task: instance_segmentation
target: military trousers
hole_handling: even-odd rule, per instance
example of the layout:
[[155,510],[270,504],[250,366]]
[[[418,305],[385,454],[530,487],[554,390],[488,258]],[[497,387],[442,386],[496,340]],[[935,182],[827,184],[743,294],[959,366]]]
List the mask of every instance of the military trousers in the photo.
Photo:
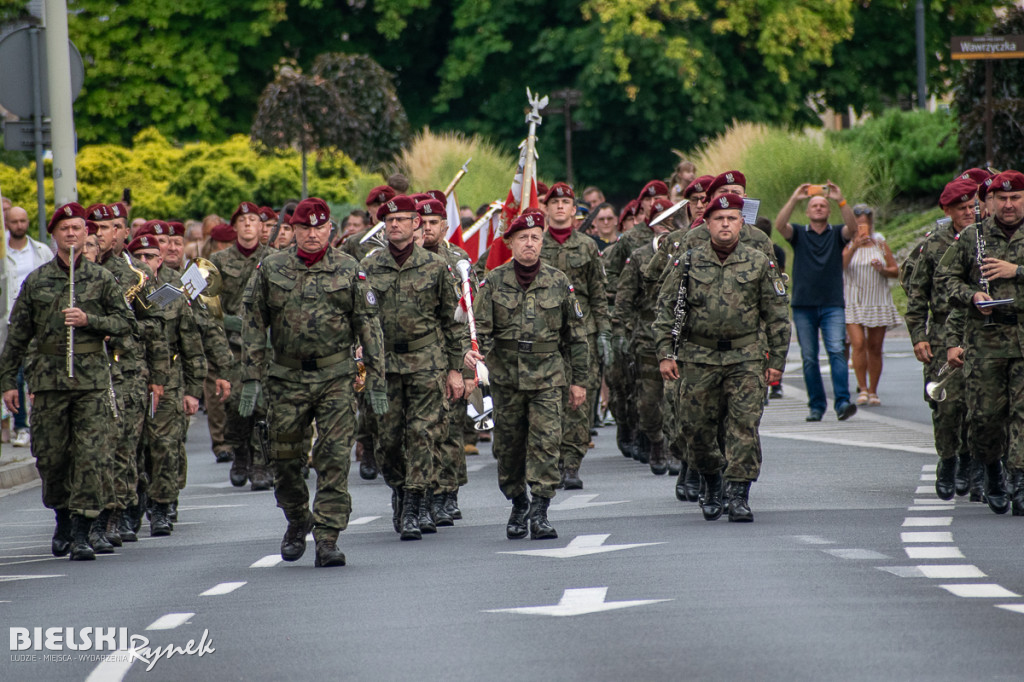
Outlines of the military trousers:
[[114,508],[112,472],[115,447],[120,426],[115,423],[107,389],[62,391],[35,391],[32,413],[33,427],[31,448],[41,480],[43,504],[51,509],[68,509],[73,513],[93,518],[105,509]]
[[437,431],[435,454],[432,470],[431,482],[434,493],[446,493],[457,492],[460,486],[465,485],[468,481],[462,431],[464,418],[466,414],[466,401],[462,399],[451,403],[446,399],[442,401],[443,416],[439,423]]
[[1024,372],[1024,358],[977,358],[968,353],[965,359],[964,376],[969,425],[968,430],[972,454],[984,464],[988,464],[1006,455],[1009,469],[1024,469]]
[[[925,398],[931,409],[935,447],[940,459],[948,459],[969,453],[967,407],[964,376],[962,370],[944,383],[947,398],[943,401],[934,401],[925,394]],[[931,362],[924,365],[924,378],[925,384],[936,379],[936,375],[945,362],[945,358],[937,354]]]
[[529,489],[533,497],[553,498],[560,479],[558,468],[559,446],[562,440],[563,408],[563,388],[555,387],[533,390],[520,390],[510,386],[491,384],[495,423],[493,443],[493,451],[498,463],[498,480],[500,491],[510,500]]
[[388,372],[386,376],[389,411],[377,417],[378,437],[375,455],[385,481],[393,489],[399,488],[416,493],[429,492],[439,422],[442,418],[444,396],[444,371],[423,371],[405,374]]
[[375,459],[375,445],[377,441],[377,417],[373,412],[369,404],[368,394],[365,390],[356,394],[358,411],[355,441],[362,445],[364,454],[369,453],[370,457]]
[[[762,414],[765,389],[764,360],[755,360],[722,366],[685,362],[681,363],[677,402],[680,427],[685,435],[690,464],[703,474],[724,470],[725,479],[731,481],[756,481],[759,475],[761,462],[761,453],[758,429]],[[725,454],[720,450],[718,441],[719,423],[724,428]]]
[[148,389],[143,372],[123,372],[121,380],[115,382],[114,386],[120,413],[120,426],[113,464],[112,474],[116,507],[121,509],[138,504],[138,467],[137,454],[140,438],[143,431],[148,395]]
[[664,443],[664,420],[663,415],[664,393],[664,382],[659,371],[658,362],[653,349],[640,348],[641,351],[648,350],[650,352],[638,352],[637,365],[640,369],[637,394],[637,409],[640,429],[647,437],[652,444]]
[[[593,423],[593,413],[591,401],[600,384],[600,368],[596,353],[597,335],[588,335],[588,375],[575,383],[587,389],[587,400],[577,410],[570,409],[568,404],[569,396],[568,386],[564,387],[562,393],[563,416],[564,420],[560,450],[560,461],[565,468],[579,468],[591,441],[590,431]],[[566,363],[566,376],[572,375]]]
[[623,354],[615,353],[611,362],[605,369],[604,377],[609,390],[608,408],[618,426],[630,429],[634,428],[638,421],[637,408],[634,398],[635,386],[635,371],[629,370],[633,366],[630,359],[625,355],[632,352],[627,348]]
[[152,416],[147,412],[145,416],[145,434],[147,445],[147,469],[149,480],[148,495],[156,503],[170,503],[177,500],[179,491],[179,459],[182,453],[185,434],[184,423],[183,387],[179,385],[174,387],[165,387],[164,393],[158,402],[156,412]]
[[206,410],[208,426],[211,440],[211,446],[214,453],[226,452],[231,450],[231,445],[226,441],[225,434],[227,416],[225,406],[216,395],[215,377],[209,373],[204,382],[204,403]]
[[266,408],[263,400],[259,400],[252,415],[248,417],[243,417],[237,413],[242,394],[241,350],[232,345],[231,350],[234,360],[229,376],[223,377],[231,381],[231,393],[228,399],[224,404],[226,414],[224,436],[224,442],[234,451],[253,453],[258,446],[254,426],[257,421],[266,418]]
[[350,459],[356,428],[356,399],[351,376],[342,376],[322,382],[291,381],[275,377],[266,377],[265,384],[269,408],[268,413],[270,451],[276,472],[275,493],[277,504],[289,519],[303,515],[309,507],[309,492],[301,471],[307,459],[310,429],[315,419],[317,435],[312,451],[312,467],[316,474],[316,489],[312,509],[315,539],[336,539],[339,532],[347,528],[352,506],[348,486]]

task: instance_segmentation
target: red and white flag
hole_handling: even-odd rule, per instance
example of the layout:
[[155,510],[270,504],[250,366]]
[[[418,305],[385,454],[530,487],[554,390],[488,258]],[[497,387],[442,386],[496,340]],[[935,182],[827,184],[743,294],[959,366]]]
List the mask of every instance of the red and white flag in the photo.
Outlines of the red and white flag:
[[536,164],[533,165],[532,177],[527,180],[529,188],[524,209],[523,202],[524,170],[527,146],[524,141],[515,176],[499,220],[499,234],[492,237],[493,241],[486,264],[486,269],[491,270],[503,264],[512,258],[512,253],[502,238],[493,238],[500,237],[515,218],[522,213],[525,208],[539,208],[536,183]]
[[452,190],[447,197],[447,204],[446,209],[448,225],[448,229],[445,238],[450,244],[464,248],[462,237],[462,231],[460,209],[455,189]]

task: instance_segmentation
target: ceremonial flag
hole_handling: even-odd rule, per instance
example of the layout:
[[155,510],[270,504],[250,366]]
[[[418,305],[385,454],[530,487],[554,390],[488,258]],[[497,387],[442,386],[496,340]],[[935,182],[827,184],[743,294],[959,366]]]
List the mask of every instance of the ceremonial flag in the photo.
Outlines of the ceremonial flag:
[[[523,143],[522,150],[517,171],[504,206],[500,214],[497,234],[492,237],[491,247],[485,267],[489,271],[511,259],[512,254],[506,243],[500,237],[514,219],[524,211],[523,202],[524,169],[528,144]],[[533,171],[528,181],[528,189],[526,203],[526,208],[539,208],[536,184],[536,164],[531,164]]]

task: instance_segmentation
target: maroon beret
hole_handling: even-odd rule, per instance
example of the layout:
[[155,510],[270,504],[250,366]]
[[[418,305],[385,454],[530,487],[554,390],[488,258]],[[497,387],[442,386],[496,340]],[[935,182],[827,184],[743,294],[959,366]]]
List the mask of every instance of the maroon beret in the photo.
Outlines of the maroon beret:
[[85,209],[88,219],[95,221],[105,221],[111,219],[108,205],[97,203],[91,205]]
[[648,197],[663,196],[667,196],[669,192],[667,184],[660,180],[652,180],[645,185],[638,196],[638,201]]
[[653,220],[660,213],[674,206],[674,203],[668,199],[663,197],[660,197],[653,200],[650,210],[650,219]]
[[232,226],[226,223],[221,223],[212,228],[210,235],[211,240],[221,242],[234,242],[237,238],[237,233]]
[[992,186],[995,175],[988,178],[979,185],[977,190],[979,201],[985,201],[990,190]]
[[322,226],[329,223],[330,219],[330,209],[324,200],[316,197],[311,197],[301,201],[296,207],[292,215],[291,222],[292,225],[300,225],[313,227]]
[[47,229],[48,233],[52,233],[57,226],[61,221],[73,218],[80,218],[85,219],[87,216],[86,209],[76,202],[72,202],[56,208],[48,224]]
[[1015,170],[1005,170],[997,175],[992,179],[992,183],[987,192],[1012,191],[1017,191],[1024,190],[1024,174]]
[[149,235],[141,235],[134,238],[127,247],[129,252],[134,253],[142,249],[150,249],[159,250],[160,247],[156,240]]
[[434,199],[427,199],[427,200],[416,203],[416,210],[421,216],[432,215],[447,218],[447,211],[446,207],[441,201]]
[[544,215],[538,211],[527,211],[514,219],[502,236],[506,239],[510,238],[515,232],[531,228],[544,228]]
[[243,201],[233,213],[230,222],[233,225],[239,216],[247,214],[259,214],[260,208],[255,203],[247,201]]
[[264,206],[259,208],[259,214],[261,221],[266,222],[277,219],[278,215],[270,206]]
[[[704,211],[703,216],[705,221],[709,221],[712,214],[717,211],[726,210],[742,210],[744,203],[743,198],[730,193],[721,195],[708,204]],[[739,183],[729,183],[733,185]]]
[[971,180],[977,185],[979,185],[987,179],[993,176],[993,174],[986,170],[981,168],[971,168],[961,173],[957,178]]
[[373,203],[381,203],[389,201],[397,195],[396,191],[391,187],[387,185],[377,186],[370,191],[365,202],[367,206]]
[[938,200],[941,207],[945,207],[971,200],[978,193],[978,185],[971,179],[962,177],[952,181],[946,185]]
[[572,187],[563,182],[557,182],[553,185],[552,185],[546,194],[543,201],[546,203],[553,198],[567,198],[575,200],[575,194]]
[[427,193],[416,193],[408,196],[413,199],[414,202],[418,204],[418,203],[432,199],[432,197]]
[[178,221],[170,221],[166,223],[168,231],[168,236],[176,236],[185,237],[185,228],[183,223]]
[[107,206],[112,219],[121,218],[127,218],[128,214],[128,208],[126,204],[122,202],[116,202]]
[[441,202],[441,203],[446,204],[447,202],[447,198],[444,192],[440,190],[428,190],[425,194],[429,195],[431,198]]
[[549,191],[548,185],[539,181],[536,182],[537,194],[540,202],[546,202],[546,197]]
[[94,221],[86,218],[86,226],[88,235],[96,235],[98,230],[99,225]]
[[686,188],[683,193],[683,198],[688,198],[695,193],[702,193],[707,192],[710,185],[714,180],[714,176],[705,175],[694,179]]
[[376,217],[378,221],[383,221],[385,217],[393,213],[407,212],[412,213],[416,213],[416,205],[411,197],[404,195],[396,195],[385,203],[377,210]]
[[739,185],[746,188],[746,181],[745,177],[740,171],[732,170],[721,174],[715,177],[705,191],[710,199],[716,190],[727,185]]
[[135,234],[135,236],[146,235],[151,235],[170,236],[170,229],[165,221],[153,219],[145,222],[142,226]]

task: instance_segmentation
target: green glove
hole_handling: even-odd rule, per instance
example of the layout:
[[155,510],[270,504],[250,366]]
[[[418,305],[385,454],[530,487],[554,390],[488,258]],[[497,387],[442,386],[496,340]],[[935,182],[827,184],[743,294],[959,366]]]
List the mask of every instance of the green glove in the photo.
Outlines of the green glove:
[[261,390],[261,383],[257,380],[248,380],[243,383],[238,410],[240,417],[250,417],[254,412]]
[[598,332],[597,341],[597,345],[603,365],[607,367],[611,365],[611,353],[610,332],[606,331]]
[[387,395],[385,391],[371,390],[368,393],[371,407],[375,415],[383,415],[389,410],[389,403]]
[[223,319],[224,326],[226,331],[237,332],[242,332],[242,321],[239,316],[231,315],[225,315]]
[[624,335],[617,335],[612,338],[612,349],[614,354],[621,357],[625,353],[628,341]]

